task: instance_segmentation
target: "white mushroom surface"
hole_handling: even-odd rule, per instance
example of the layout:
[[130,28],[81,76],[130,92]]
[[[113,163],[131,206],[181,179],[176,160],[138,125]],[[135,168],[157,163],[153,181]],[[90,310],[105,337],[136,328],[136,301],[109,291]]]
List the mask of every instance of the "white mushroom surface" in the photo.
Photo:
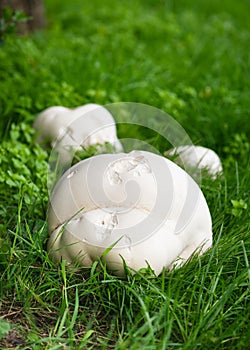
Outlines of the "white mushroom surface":
[[205,169],[211,176],[214,180],[220,174],[222,174],[223,168],[219,156],[211,149],[200,146],[192,146],[187,145],[183,146],[180,146],[169,150],[164,153],[167,157],[169,156],[174,157],[173,161],[180,165],[186,168],[200,169],[199,170]]
[[34,123],[34,127],[38,132],[38,137],[37,141],[42,144],[45,143],[50,143],[51,147],[58,153],[59,159],[59,163],[63,164],[71,162],[75,151],[83,149],[82,147],[87,148],[92,145],[110,143],[118,153],[122,150],[122,146],[117,137],[116,130],[116,125],[113,117],[108,110],[101,106],[96,104],[87,104],[73,109],[71,109],[60,106],[54,106],[48,108],[39,114]]
[[[83,266],[89,266],[103,255],[103,259],[109,270],[118,275],[124,275],[123,259],[131,270],[137,271],[150,265],[156,275],[160,274],[164,267],[168,269],[181,264],[191,257],[194,252],[203,253],[212,245],[212,226],[210,213],[205,199],[201,190],[194,180],[183,170],[173,162],[161,156],[146,151],[134,151],[127,154],[103,154],[81,161],[66,171],[56,185],[51,195],[48,220],[50,236],[48,247],[50,256],[57,262],[64,258],[71,265],[75,260]],[[110,252],[105,251],[111,247]]]

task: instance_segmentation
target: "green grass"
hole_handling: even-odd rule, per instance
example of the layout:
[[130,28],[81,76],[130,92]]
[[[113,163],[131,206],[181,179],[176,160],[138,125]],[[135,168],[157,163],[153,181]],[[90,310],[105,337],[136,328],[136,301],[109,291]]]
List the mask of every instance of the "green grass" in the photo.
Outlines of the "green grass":
[[[0,348],[5,349],[190,349],[250,349],[250,298],[249,293],[250,279],[249,160],[250,140],[250,58],[249,54],[250,24],[248,17],[250,5],[248,0],[237,2],[230,0],[224,2],[196,0],[162,1],[143,0],[83,2],[79,0],[72,1],[46,1],[48,24],[47,30],[25,37],[10,37],[0,48],[0,129],[1,135],[0,168]],[[46,250],[47,236],[46,215],[47,200],[47,162],[50,155],[35,144],[32,123],[37,113],[51,105],[75,106],[91,102],[105,104],[121,101],[139,102],[157,107],[173,116],[184,128],[194,143],[214,149],[221,157],[224,168],[224,177],[214,183],[205,178],[202,185],[213,219],[214,244],[212,249],[200,258],[196,257],[183,267],[168,274],[163,273],[158,277],[140,273],[121,279],[109,274],[100,262],[89,269],[77,267],[67,271],[64,264],[57,266],[49,259]],[[119,137],[143,138],[149,140],[163,153],[165,144],[158,138],[153,138],[142,129],[129,129],[120,124]]]

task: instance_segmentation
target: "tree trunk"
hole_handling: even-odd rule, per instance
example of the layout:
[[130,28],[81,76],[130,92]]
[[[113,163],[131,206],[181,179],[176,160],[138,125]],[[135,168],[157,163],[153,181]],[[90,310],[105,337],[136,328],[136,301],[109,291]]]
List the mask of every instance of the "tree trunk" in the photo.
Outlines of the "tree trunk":
[[23,12],[28,16],[32,18],[26,22],[22,23],[18,23],[18,30],[19,32],[24,34],[30,31],[32,31],[38,29],[43,29],[45,26],[45,16],[44,1],[42,0],[0,0],[0,12],[4,9],[2,8],[9,7],[15,10],[13,11],[18,10]]

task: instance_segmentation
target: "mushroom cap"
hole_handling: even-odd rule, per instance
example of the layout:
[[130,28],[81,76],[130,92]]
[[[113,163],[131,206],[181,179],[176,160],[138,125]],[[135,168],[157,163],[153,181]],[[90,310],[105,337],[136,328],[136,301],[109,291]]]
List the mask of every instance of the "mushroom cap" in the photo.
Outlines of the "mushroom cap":
[[122,147],[120,142],[117,137],[116,130],[116,125],[113,116],[103,107],[96,104],[87,104],[73,109],[58,106],[51,107],[40,113],[34,123],[34,127],[38,132],[38,142],[42,143],[45,141],[50,143],[59,156],[59,163],[70,163],[76,150],[81,150],[83,146],[85,148],[95,144],[103,144],[107,142],[114,146],[116,151],[122,151]]
[[130,153],[110,154],[99,155],[82,161],[66,171],[55,187],[51,195],[48,217],[50,236],[48,247],[51,256],[58,262],[62,258],[71,263],[76,260],[84,266],[89,266],[96,260],[100,258],[107,248],[113,247],[104,258],[109,269],[120,275],[124,274],[123,258],[130,268],[137,271],[149,264],[156,274],[160,273],[164,267],[171,268],[179,258],[184,262],[199,248],[201,254],[212,245],[212,226],[210,213],[205,199],[199,187],[191,177],[178,166],[168,159],[152,153],[143,151],[134,151]]
[[50,142],[58,137],[58,134],[59,130],[58,130],[54,127],[55,121],[58,117],[58,115],[62,115],[66,114],[66,115],[71,112],[71,109],[61,106],[53,106],[46,109],[39,114],[35,120],[33,125],[34,127],[38,132],[37,142],[43,144],[45,140],[47,142],[45,143]]
[[205,168],[214,180],[219,174],[221,174],[223,170],[221,162],[219,156],[211,149],[200,146],[194,146],[186,145],[182,146],[176,147],[165,152],[165,156],[173,156],[175,157],[173,161],[180,165],[184,165],[186,167],[195,169],[196,168],[201,170]]

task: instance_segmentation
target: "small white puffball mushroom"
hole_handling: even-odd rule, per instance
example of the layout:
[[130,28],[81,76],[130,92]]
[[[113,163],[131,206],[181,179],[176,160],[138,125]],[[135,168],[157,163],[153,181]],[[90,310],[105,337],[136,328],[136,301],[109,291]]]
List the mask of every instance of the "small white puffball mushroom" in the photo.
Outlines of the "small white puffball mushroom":
[[58,154],[59,158],[59,164],[70,163],[75,152],[82,149],[82,147],[87,148],[92,145],[110,143],[114,148],[118,152],[122,151],[122,146],[117,137],[116,130],[116,125],[113,117],[108,110],[101,106],[96,104],[87,104],[76,108],[71,109],[60,106],[56,106],[50,107],[40,113],[34,123],[34,127],[38,132],[38,137],[37,141],[42,144],[46,142],[50,144]]
[[119,276],[124,274],[123,258],[130,269],[137,271],[149,265],[158,276],[164,268],[170,269],[177,264],[181,264],[191,257],[195,251],[201,254],[211,247],[212,241],[212,226],[210,213],[205,199],[201,190],[194,180],[183,170],[173,162],[161,156],[146,151],[134,151],[127,154],[103,154],[81,161],[66,171],[56,185],[51,195],[48,213],[48,222],[50,237],[48,245],[49,254],[57,262],[64,258],[71,265],[75,260],[83,266],[90,266],[104,254],[103,259],[109,269]]
[[205,169],[211,176],[214,180],[220,174],[222,174],[223,168],[219,156],[211,149],[200,146],[192,146],[186,145],[184,146],[180,146],[169,150],[164,153],[167,157],[169,156],[174,157],[173,161],[180,165],[183,165],[188,168],[196,168],[200,170]]
[[55,139],[57,138],[59,134],[59,130],[55,129],[53,126],[55,122],[54,121],[54,120],[59,117],[57,116],[69,113],[73,110],[62,106],[53,106],[46,109],[39,114],[35,120],[33,125],[35,129],[36,129],[38,133],[37,138],[37,142],[43,144],[43,142],[50,143]]

